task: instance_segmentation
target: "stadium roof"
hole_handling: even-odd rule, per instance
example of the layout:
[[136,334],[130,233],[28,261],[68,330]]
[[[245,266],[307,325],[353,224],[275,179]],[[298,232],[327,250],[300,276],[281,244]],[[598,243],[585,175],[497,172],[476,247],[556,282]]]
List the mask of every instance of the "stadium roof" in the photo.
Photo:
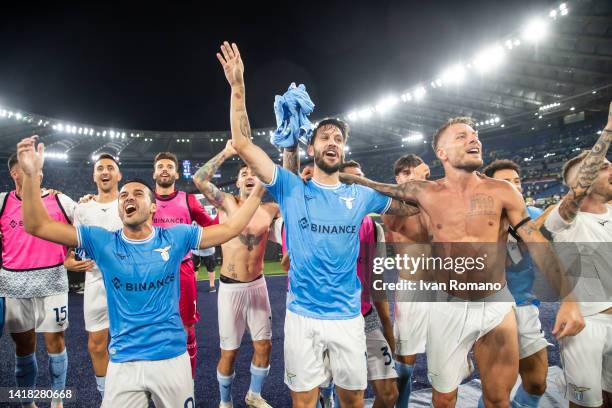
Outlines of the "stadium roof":
[[[347,112],[330,112],[331,116],[341,117],[351,125],[350,152],[367,152],[373,149],[397,149],[399,145],[416,149],[427,148],[432,132],[450,116],[472,116],[477,122],[477,129],[485,136],[535,129],[554,120],[568,122],[579,120],[593,111],[607,111],[612,95],[612,2],[605,0],[577,0],[558,4],[492,44],[443,71],[390,95],[375,95],[371,105],[348,107]],[[21,111],[14,107],[1,106],[0,111],[0,152],[6,156],[13,151],[18,140],[30,134],[38,134],[47,146],[47,151],[58,160],[89,160],[99,152],[109,152],[130,163],[149,162],[156,152],[168,150],[177,153],[180,158],[206,159],[222,148],[230,136],[229,131],[215,132],[178,132],[137,129],[110,129],[93,124],[68,122]],[[271,128],[252,129],[253,138],[275,158],[279,155],[267,141]]]

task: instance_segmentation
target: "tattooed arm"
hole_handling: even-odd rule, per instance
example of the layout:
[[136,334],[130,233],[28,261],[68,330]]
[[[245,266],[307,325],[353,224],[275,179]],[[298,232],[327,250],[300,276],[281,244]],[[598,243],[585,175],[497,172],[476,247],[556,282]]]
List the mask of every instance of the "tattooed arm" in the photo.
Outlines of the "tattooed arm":
[[[373,181],[366,178],[346,173],[340,173],[340,181],[344,183],[351,184],[356,183],[373,189],[376,191],[400,201],[407,202],[411,204],[418,204],[418,199],[417,194],[423,191],[427,186],[433,183],[429,181],[412,181],[398,185],[388,184]],[[392,207],[395,205],[399,211],[398,203],[393,203]],[[401,215],[403,214],[398,214],[387,212],[392,215]]]
[[418,214],[420,213],[418,206],[406,203],[393,199],[391,205],[385,214],[397,216],[402,216],[406,217]]
[[[531,220],[519,226],[517,232],[526,245],[531,256],[538,268],[545,276],[562,300],[552,333],[559,339],[578,334],[584,327],[584,321],[578,305],[570,294],[572,289],[566,277],[565,270],[550,243],[541,233],[535,221]],[[511,225],[516,226],[529,216],[524,200],[520,193],[508,183],[501,195],[506,215]]]
[[245,97],[245,88],[243,74],[244,68],[238,48],[235,43],[231,45],[227,42],[220,46],[222,54],[217,53],[217,57],[223,67],[226,78],[231,87],[230,123],[233,146],[244,161],[255,173],[259,179],[265,183],[270,183],[274,174],[275,168],[275,164],[266,153],[252,142],[251,130],[246,110]]
[[581,203],[588,194],[590,188],[597,177],[601,168],[605,161],[606,156],[612,137],[612,102],[609,111],[608,121],[599,138],[587,156],[583,159],[575,181],[570,187],[570,191],[564,196],[559,206],[559,213],[563,220],[570,223],[574,220],[579,210]]
[[230,139],[226,145],[225,149],[211,159],[206,163],[194,174],[193,179],[194,183],[207,200],[218,209],[224,210],[224,203],[226,199],[226,193],[221,192],[210,180],[224,161],[236,154],[236,152],[233,148]]
[[283,167],[288,170],[295,174],[299,174],[300,159],[299,158],[299,150],[298,145],[291,148],[283,148]]

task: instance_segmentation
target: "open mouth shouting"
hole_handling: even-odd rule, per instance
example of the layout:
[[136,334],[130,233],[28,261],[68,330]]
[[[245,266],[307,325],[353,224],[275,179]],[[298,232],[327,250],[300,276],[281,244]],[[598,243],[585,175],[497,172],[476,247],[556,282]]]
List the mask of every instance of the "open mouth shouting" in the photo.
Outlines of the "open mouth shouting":
[[255,187],[256,184],[254,180],[252,179],[247,179],[245,182],[245,187],[247,188],[251,188]]
[[339,155],[336,149],[334,148],[330,148],[324,151],[324,155],[326,158],[335,159],[339,158]]
[[126,203],[124,206],[124,210],[127,217],[128,215],[128,217],[135,213],[137,210],[137,209],[136,205],[130,202],[131,203]]

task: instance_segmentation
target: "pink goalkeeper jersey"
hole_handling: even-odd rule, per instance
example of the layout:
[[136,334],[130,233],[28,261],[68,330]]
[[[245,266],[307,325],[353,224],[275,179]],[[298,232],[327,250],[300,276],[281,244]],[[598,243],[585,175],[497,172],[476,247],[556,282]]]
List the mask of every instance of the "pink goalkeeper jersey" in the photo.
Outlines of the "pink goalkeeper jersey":
[[[50,296],[68,291],[66,271],[63,265],[67,250],[64,246],[60,245],[32,236],[25,231],[22,215],[22,200],[13,191],[4,195],[1,205],[2,209],[0,216],[0,230],[2,234],[2,271],[0,271],[0,296],[23,298]],[[69,225],[70,219],[60,201],[60,195],[47,194],[42,197],[43,203],[50,217],[55,220]],[[63,202],[75,204],[68,198],[63,196]],[[73,207],[69,209],[70,217],[74,211]]]
[[364,316],[369,313],[372,307],[370,292],[371,275],[373,264],[373,259],[376,252],[376,248],[375,225],[373,220],[367,215],[363,220],[359,232],[359,238],[360,246],[359,255],[357,263],[357,273],[362,287],[361,296],[361,312]]

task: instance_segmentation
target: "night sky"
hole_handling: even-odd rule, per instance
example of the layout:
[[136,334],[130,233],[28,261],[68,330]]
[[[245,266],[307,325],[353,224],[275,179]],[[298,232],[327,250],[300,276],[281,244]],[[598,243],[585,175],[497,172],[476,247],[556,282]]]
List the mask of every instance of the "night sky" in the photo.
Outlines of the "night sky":
[[224,0],[214,7],[205,1],[198,4],[136,3],[122,6],[93,1],[82,4],[63,2],[4,4],[0,10],[0,104],[35,113],[94,125],[155,130],[223,130],[229,127],[229,90],[215,54],[224,39],[238,43],[245,63],[248,109],[253,127],[274,126],[273,105],[274,95],[285,91],[290,82],[305,83],[314,102],[317,116],[345,112],[393,91],[401,91],[434,76],[447,66],[470,57],[480,48],[521,27],[532,14],[546,12],[555,2],[539,0],[499,1],[422,1],[312,2],[252,3],[258,6],[246,8],[235,2]]

